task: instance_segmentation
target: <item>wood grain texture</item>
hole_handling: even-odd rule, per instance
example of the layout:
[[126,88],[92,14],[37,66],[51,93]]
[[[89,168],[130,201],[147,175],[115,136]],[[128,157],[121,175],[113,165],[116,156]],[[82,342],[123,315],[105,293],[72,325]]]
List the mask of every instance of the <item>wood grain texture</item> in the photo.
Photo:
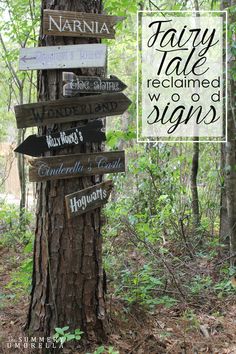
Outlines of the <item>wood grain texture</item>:
[[122,93],[114,93],[112,94],[106,94],[71,98],[27,104],[15,106],[15,112],[18,128],[41,126],[47,124],[69,122],[116,115],[123,114],[132,102]]
[[63,72],[63,81],[67,82],[63,87],[63,97],[74,97],[79,95],[82,93],[111,93],[120,92],[124,90],[127,86],[120,80],[115,76],[110,76],[110,78],[104,78],[84,76],[78,76],[71,72]]
[[98,14],[77,12],[52,10],[45,9],[43,15],[43,33],[47,35],[64,36],[80,37],[105,38],[115,38],[115,29],[113,28],[117,22],[124,20],[125,17],[111,16]]
[[82,190],[68,195],[65,198],[66,205],[67,209],[68,219],[85,213],[89,211],[100,207],[107,202],[111,192],[113,185],[111,180],[110,180]]
[[21,48],[20,51],[19,66],[19,70],[35,70],[33,69],[41,70],[54,69],[73,68],[77,68],[104,67],[106,62],[106,45],[102,44],[84,44],[80,45],[54,46],[45,47],[27,48]]
[[111,152],[101,152],[89,154],[84,154],[62,155],[50,157],[36,158],[29,161],[30,165],[29,172],[29,182],[35,182],[49,180],[74,178],[84,176],[98,175],[112,173],[125,172],[125,155],[124,151],[115,151]]
[[89,142],[93,142],[100,143],[106,140],[105,132],[102,132],[101,129],[103,125],[101,120],[96,120],[94,121],[90,121],[87,125],[58,132],[49,134],[43,136],[31,135],[26,138],[14,151],[20,153],[36,157],[48,151],[64,149],[64,148],[79,145],[85,144]]

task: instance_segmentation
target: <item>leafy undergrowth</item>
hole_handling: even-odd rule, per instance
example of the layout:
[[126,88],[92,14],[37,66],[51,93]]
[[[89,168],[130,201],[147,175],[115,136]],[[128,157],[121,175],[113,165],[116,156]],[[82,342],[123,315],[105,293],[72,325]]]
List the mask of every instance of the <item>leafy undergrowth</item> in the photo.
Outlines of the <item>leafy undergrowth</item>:
[[[7,248],[1,248],[0,253],[0,319],[0,353],[8,353],[10,349],[6,349],[6,344],[10,337],[16,336],[16,338],[22,335],[22,327],[26,318],[26,314],[29,298],[25,291],[25,279],[29,274],[23,270],[25,261],[29,262],[24,251],[24,247],[20,246],[19,245],[18,250]],[[19,277],[17,283],[14,282],[14,278],[18,273]],[[15,283],[15,288],[8,285]]]
[[[204,237],[204,245],[198,235],[190,241],[191,229],[185,228],[183,238],[177,227],[173,225],[162,234],[154,227],[138,216],[116,218],[113,224],[110,212],[108,225],[104,231],[104,263],[107,275],[108,290],[107,297],[107,307],[108,323],[110,335],[108,343],[95,343],[87,348],[83,348],[83,333],[77,343],[77,349],[70,351],[69,343],[65,345],[64,354],[109,354],[179,354],[236,354],[236,294],[234,273],[230,271],[227,247],[206,231],[201,230],[201,237]],[[27,353],[27,349],[11,349],[5,347],[9,337],[15,338],[26,336],[22,331],[26,318],[29,298],[32,264],[32,234],[29,220],[27,221],[28,231],[20,233],[20,238],[10,236],[18,235],[15,213],[2,224],[2,235],[0,247],[0,353],[6,354]],[[9,211],[3,214],[9,216]],[[77,335],[72,333],[73,338]]]
[[[201,354],[205,353],[220,354],[231,354],[236,353],[236,312],[235,295],[229,295],[225,301],[214,295],[210,295],[206,298],[199,299],[190,303],[183,299],[169,308],[161,304],[157,305],[150,310],[138,304],[130,304],[126,301],[116,297],[110,292],[107,296],[107,304],[110,335],[108,343],[103,343],[104,348],[112,347],[121,354],[168,354]],[[26,259],[22,248],[21,252],[2,248],[0,255],[1,303],[0,314],[1,324],[0,335],[2,348],[0,352],[6,354],[11,353],[10,349],[6,349],[4,344],[11,334],[12,338],[24,335],[22,328],[25,322],[28,303],[28,298],[21,293],[20,297],[15,297],[13,292],[6,286],[10,280],[9,274],[14,273],[19,265]],[[78,341],[78,351],[64,350],[64,353],[93,353],[100,344],[97,344],[93,347],[84,349]],[[16,348],[11,352],[16,354]],[[103,353],[109,353],[107,348]],[[27,353],[27,352],[18,350],[17,352]]]

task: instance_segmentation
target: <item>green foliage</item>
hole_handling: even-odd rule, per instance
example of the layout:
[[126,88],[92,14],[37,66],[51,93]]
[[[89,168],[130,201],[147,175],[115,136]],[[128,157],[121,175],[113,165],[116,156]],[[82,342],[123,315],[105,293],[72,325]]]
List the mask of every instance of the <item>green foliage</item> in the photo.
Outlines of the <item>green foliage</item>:
[[108,131],[107,135],[106,133],[107,139],[107,144],[110,148],[114,150],[116,147],[117,149],[118,144],[121,140],[126,141],[137,138],[136,137],[136,135],[134,131],[130,130],[126,131]]
[[32,276],[33,264],[32,252],[33,250],[33,241],[30,241],[25,247],[23,251],[23,253],[28,257],[23,260],[21,264],[15,272],[14,270],[11,274],[11,281],[7,284],[6,288],[10,289],[15,295],[16,299],[19,299],[22,295],[29,294],[31,289]]
[[[169,147],[160,146],[149,151],[146,155],[140,146],[136,150],[129,153],[135,157],[129,157],[128,173],[125,177],[115,180],[117,193],[121,192],[115,203],[107,206],[106,213],[113,227],[106,229],[108,233],[121,230],[124,225],[124,216],[134,228],[139,237],[152,243],[157,243],[164,231],[171,233],[173,222],[178,224],[179,212],[180,192],[184,193],[187,192],[185,185],[181,186],[178,166],[181,162],[181,158],[173,159],[171,165],[167,162],[170,155],[170,151]],[[189,213],[190,206],[186,199],[185,212]],[[125,189],[127,193],[121,193]],[[131,176],[135,176],[134,180]]]
[[[119,352],[115,350],[114,349],[112,346],[108,347],[108,349],[107,349],[103,346],[101,346],[97,348],[93,353],[94,354],[119,354]],[[89,354],[91,353],[87,353],[85,354]]]
[[[176,305],[177,301],[173,298],[166,295],[162,295],[165,285],[165,277],[160,275],[156,275],[154,271],[151,263],[147,264],[144,264],[143,267],[135,268],[130,264],[129,268],[119,270],[118,274],[114,275],[116,278],[116,284],[115,295],[120,297],[127,301],[128,304],[138,303],[151,310],[157,305],[162,305],[169,308]],[[110,274],[112,271],[112,265],[110,265],[109,272]]]
[[156,301],[152,304],[158,305],[162,305],[167,308],[170,308],[176,305],[177,305],[178,302],[179,301],[174,298],[167,295],[163,295],[165,296],[161,296],[158,298],[154,300]]
[[231,280],[226,278],[226,279],[223,280],[214,285],[214,291],[215,289],[218,294],[219,299],[220,298],[224,297],[228,294],[235,294],[236,292],[235,286],[234,288],[231,281]]
[[22,254],[23,260],[19,267],[11,273],[11,279],[6,288],[11,290],[13,292],[16,299],[25,294],[30,292],[32,276],[32,270],[33,262],[32,258],[33,244],[33,235],[31,229],[32,214],[28,212],[25,212],[24,217],[20,222],[19,219],[19,209],[15,206],[9,205],[2,202],[0,211],[1,225],[0,244],[5,247],[10,247],[16,250]]
[[15,298],[15,295],[11,294],[1,294],[0,292],[0,311],[2,308],[3,310],[5,306],[7,302],[7,301],[12,300]]
[[235,275],[236,273],[236,269],[234,268],[229,268],[228,265],[226,265],[222,267],[220,271],[221,275],[221,279],[215,284],[214,285],[214,289],[216,292],[219,298],[222,298],[228,295],[236,294],[236,288],[234,284],[232,283]]
[[3,140],[6,135],[10,136],[11,141],[16,141],[15,120],[12,108],[15,104],[20,104],[30,102],[36,95],[36,73],[31,73],[20,71],[18,69],[19,49],[27,46],[32,47],[37,45],[40,17],[40,1],[16,0],[9,0],[0,3],[0,58],[1,56],[0,73],[1,92],[0,101],[0,127],[1,129],[0,140]]
[[74,332],[66,332],[69,330],[69,326],[66,326],[62,328],[55,328],[55,333],[53,337],[53,339],[55,342],[63,344],[70,341],[75,340],[79,341],[80,340],[82,335],[85,332],[83,332],[79,329],[74,330]]
[[0,205],[0,244],[3,246],[11,246],[15,247],[19,244],[26,244],[32,240],[32,233],[30,229],[31,224],[33,216],[31,212],[25,211],[23,219],[19,220],[19,208],[16,206],[7,204],[2,202]]
[[[108,144],[111,149],[119,148],[120,140],[126,149],[128,171],[126,175],[112,176],[115,186],[115,192],[114,201],[106,206],[105,212],[107,219],[107,224],[104,228],[105,244],[105,267],[111,280],[115,295],[125,299],[129,304],[137,302],[151,309],[157,305],[171,306],[176,304],[179,300],[168,296],[164,291],[166,282],[170,281],[170,275],[166,274],[160,260],[160,256],[174,260],[174,267],[182,262],[189,262],[189,248],[196,257],[208,257],[212,259],[218,255],[219,250],[224,248],[218,241],[219,221],[220,190],[218,186],[222,185],[222,174],[220,168],[220,146],[208,144],[200,144],[200,159],[198,178],[198,188],[201,217],[201,225],[197,236],[193,237],[191,227],[192,218],[190,180],[192,156],[192,144],[148,144],[144,145],[135,143],[136,97],[137,91],[129,89],[136,86],[136,19],[129,7],[134,5],[134,2],[116,1],[106,1],[106,8],[110,13],[124,15],[125,11],[127,18],[118,28],[117,37],[119,44],[114,47],[112,41],[107,43],[113,46],[109,53],[109,73],[119,76],[128,86],[125,93],[131,98],[134,104],[129,108],[128,124],[123,131],[119,119],[108,121]],[[183,286],[191,298],[213,292],[215,283],[209,275],[197,275],[193,278],[188,279],[183,271],[180,276],[183,281]],[[164,10],[174,10],[189,9],[187,3],[172,1],[157,5]],[[218,9],[215,1],[201,3],[201,10]],[[154,6],[147,2],[143,3],[144,9],[157,10],[154,5],[158,2],[153,1]],[[136,259],[130,260],[130,255],[134,252]],[[155,251],[153,257],[150,254],[150,248]],[[184,220],[182,230],[180,220]],[[143,267],[146,263],[148,270]],[[141,3],[136,3],[137,8]]]
[[213,281],[212,280],[210,276],[204,276],[196,275],[193,279],[189,286],[189,288],[192,294],[195,295],[199,295],[202,291],[211,290]]
[[[160,304],[166,307],[174,306],[179,302],[179,298],[165,293],[166,284],[170,284],[173,280],[164,267],[161,259],[171,262],[175,274],[175,267],[189,262],[189,247],[193,254],[200,259],[213,259],[224,246],[220,244],[217,234],[219,226],[219,217],[218,208],[220,196],[220,190],[216,190],[216,184],[220,185],[220,175],[219,171],[220,151],[216,146],[212,152],[211,146],[202,144],[200,154],[207,156],[211,155],[211,159],[203,158],[200,165],[198,180],[202,222],[198,235],[193,237],[191,227],[191,194],[189,177],[191,170],[192,151],[189,144],[172,146],[160,144],[145,147],[141,145],[130,146],[127,150],[129,160],[127,173],[117,178],[113,176],[116,192],[114,202],[107,205],[105,211],[107,222],[104,228],[105,246],[105,267],[114,288],[114,295],[126,300],[128,304],[138,303],[151,310]],[[184,267],[181,272],[177,272],[183,282],[182,286],[190,297],[204,296],[215,293],[214,287],[215,283],[210,275],[196,275],[187,278]],[[183,230],[179,221],[183,219]],[[215,161],[214,168],[211,161]]]
[[154,277],[150,265],[144,265],[143,268],[137,270],[137,269],[130,270],[128,269],[121,271],[120,280],[120,287],[118,287],[115,294],[119,295],[123,294],[124,299],[130,304],[138,302],[144,305],[147,305],[151,307],[156,304],[157,299],[152,298],[152,291],[159,287],[163,286],[163,282],[161,279]]
[[[29,46],[35,43],[39,27],[40,19],[40,1],[33,2],[25,0],[18,1],[16,0],[9,0],[6,7],[0,8],[0,11],[4,19],[1,23],[0,29],[4,36],[10,39],[11,43],[17,43],[23,47],[27,43]],[[16,49],[7,54],[13,61],[17,59],[17,51]]]
[[197,316],[192,309],[187,309],[184,313],[182,318],[186,321],[187,325],[187,330],[192,330],[194,328],[198,329],[200,324],[198,319]]
[[119,16],[124,16],[132,14],[135,14],[138,9],[137,1],[135,0],[105,0],[104,5],[105,9],[110,13]]

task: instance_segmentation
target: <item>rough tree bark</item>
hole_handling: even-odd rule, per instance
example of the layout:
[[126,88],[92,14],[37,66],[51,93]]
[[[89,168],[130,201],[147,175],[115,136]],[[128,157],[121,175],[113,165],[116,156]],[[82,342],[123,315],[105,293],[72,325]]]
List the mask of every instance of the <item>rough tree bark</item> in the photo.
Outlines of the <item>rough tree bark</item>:
[[221,186],[220,207],[220,225],[219,236],[220,242],[221,242],[228,245],[229,243],[229,226],[227,208],[226,187],[226,176],[225,172],[226,164],[226,148],[225,150],[226,145],[222,143],[221,146],[221,159],[220,163],[221,175]]
[[193,143],[193,155],[192,159],[191,176],[191,183],[192,203],[193,223],[193,229],[194,233],[197,233],[197,230],[200,225],[200,219],[199,204],[198,193],[197,180],[199,161],[199,145],[198,138],[195,138],[196,142]]
[[[227,208],[226,186],[226,144],[222,143],[221,146],[221,159],[220,163],[221,177],[221,183],[220,210],[220,225],[219,236],[220,242],[227,244],[229,244],[229,226]],[[224,10],[230,6],[230,1],[228,0],[222,0],[220,6],[220,10]],[[224,102],[224,106],[227,99],[225,96],[226,94],[226,90],[224,89],[223,93],[224,97],[225,97]],[[226,60],[226,55],[225,53],[224,60]],[[226,80],[225,74],[224,76],[224,80]],[[224,117],[225,121],[226,117]],[[225,135],[225,130],[224,133]]]
[[[194,234],[197,234],[199,226],[200,226],[200,216],[199,205],[198,190],[197,181],[199,162],[199,139],[196,135],[196,137],[194,137],[193,150],[192,164],[191,171],[191,190],[192,198],[191,205],[192,203],[193,224],[193,230]],[[199,4],[198,0],[194,0],[194,7],[195,11],[199,11]],[[196,15],[198,18],[200,14],[196,13]]]
[[[230,245],[231,265],[236,267],[236,168],[235,170],[236,162],[236,132],[233,112],[232,111],[232,105],[228,110],[228,141],[226,144],[226,191],[227,205],[228,217],[229,235]],[[230,104],[235,105],[235,99],[234,97],[235,93],[234,83],[231,81],[230,86],[231,92],[229,92],[229,98]]]
[[[17,157],[17,161],[19,174],[20,188],[21,193],[20,202],[20,222],[23,221],[23,217],[26,204],[26,185],[25,166],[24,155],[20,154],[18,154]],[[24,131],[23,129],[19,129],[17,139],[17,146],[21,144],[24,140]]]
[[[24,221],[26,202],[26,172],[25,159],[23,154],[17,154],[17,163],[19,176],[20,188],[21,195],[20,198],[20,213],[19,215],[20,227],[23,231],[25,228],[25,219]],[[17,146],[18,146],[24,141],[25,133],[25,129],[20,129],[18,130],[17,141]],[[23,104],[23,86],[20,90],[20,104]]]
[[[231,258],[230,259],[232,268],[236,266],[236,131],[235,108],[235,84],[234,80],[232,76],[232,70],[235,70],[235,58],[230,55],[230,60],[228,64],[228,119],[228,141],[226,144],[226,195],[227,201],[228,223],[229,229],[230,251]],[[229,18],[229,23],[231,24],[236,22],[236,18],[235,13],[231,10]],[[232,0],[227,2],[224,0],[224,7],[229,6],[236,6],[236,0]],[[229,47],[232,43],[236,38],[229,38]]]
[[[26,327],[30,334],[37,336],[51,336],[54,332],[54,328],[68,325],[71,330],[78,328],[85,332],[83,336],[89,341],[96,341],[106,338],[106,316],[104,294],[104,282],[102,264],[102,251],[101,220],[100,209],[69,220],[66,215],[64,196],[82,189],[102,180],[102,175],[68,180],[49,181],[37,184],[37,196],[36,225],[34,255],[33,279],[31,299]],[[40,101],[58,99],[62,97],[62,70],[44,70],[38,73],[38,97]],[[50,9],[99,13],[102,9],[102,0],[42,0],[42,9]],[[46,36],[40,36],[40,46],[88,43],[97,43],[96,39],[87,39]],[[64,149],[56,154],[62,154],[101,151],[102,146],[97,144],[86,144],[86,146]],[[51,131],[57,131],[81,124],[85,124],[86,120],[80,123],[65,124],[43,127],[41,134]],[[104,69],[80,69],[71,71],[78,75],[104,75]]]

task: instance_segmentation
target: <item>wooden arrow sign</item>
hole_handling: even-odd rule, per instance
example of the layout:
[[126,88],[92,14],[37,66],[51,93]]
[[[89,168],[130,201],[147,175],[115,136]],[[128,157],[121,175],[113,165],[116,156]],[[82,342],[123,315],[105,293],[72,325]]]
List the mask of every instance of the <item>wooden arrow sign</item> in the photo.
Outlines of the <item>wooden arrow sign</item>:
[[53,46],[31,48],[20,48],[20,55],[19,70],[29,70],[38,69],[36,70],[55,69],[93,67],[104,67],[106,60],[106,45],[102,44],[83,44],[79,45]]
[[111,180],[104,182],[77,192],[67,195],[65,198],[67,210],[68,218],[71,218],[75,216],[80,215],[89,211],[100,207],[107,202],[111,192],[113,186]]
[[115,93],[111,94],[107,94],[70,98],[51,101],[46,101],[35,103],[15,106],[15,112],[17,123],[17,128],[22,128],[45,125],[55,123],[62,123],[96,118],[117,115],[124,113],[131,103],[131,101],[122,93]]
[[106,136],[105,133],[100,131],[103,125],[101,120],[97,120],[93,122],[89,122],[86,126],[81,126],[71,129],[55,133],[52,133],[45,136],[41,136],[33,135],[28,136],[24,142],[17,147],[14,151],[20,153],[36,157],[47,151],[56,150],[76,145],[80,145],[89,142],[101,142],[106,140]]
[[121,17],[104,15],[91,13],[87,13],[73,12],[57,10],[51,10],[45,9],[43,15],[43,33],[56,36],[88,37],[101,38],[115,38],[115,31],[113,27],[117,22],[121,21],[126,17]]
[[110,79],[104,79],[99,77],[83,76],[78,76],[71,72],[63,72],[63,81],[69,82],[63,86],[63,97],[73,97],[78,95],[81,93],[107,93],[120,92],[124,90],[127,86],[120,80],[115,76],[110,76]]
[[111,152],[102,152],[87,154],[61,155],[50,157],[36,158],[29,161],[30,165],[29,172],[29,181],[34,182],[59,179],[77,178],[83,176],[96,175],[96,174],[100,175],[108,173],[116,173],[125,171],[125,155],[124,151],[115,151]]

